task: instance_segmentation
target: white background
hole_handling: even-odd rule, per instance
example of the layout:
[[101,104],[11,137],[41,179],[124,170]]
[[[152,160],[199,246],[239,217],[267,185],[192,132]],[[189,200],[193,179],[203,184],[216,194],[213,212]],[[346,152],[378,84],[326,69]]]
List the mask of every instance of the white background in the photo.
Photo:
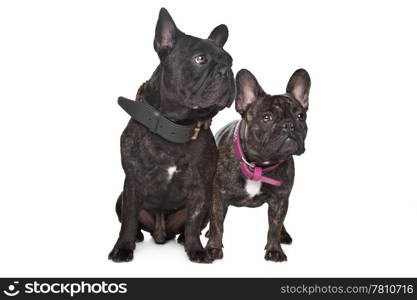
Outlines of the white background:
[[[0,276],[287,276],[417,276],[416,117],[417,20],[415,2],[411,1],[209,1],[2,1],[0,5],[0,232]],[[174,242],[161,246],[154,244],[147,234],[145,242],[137,245],[134,262],[117,265],[106,258],[118,236],[119,226],[113,207],[122,187],[124,176],[120,163],[119,138],[129,118],[115,103],[119,94],[133,99],[139,85],[149,78],[159,62],[151,44],[160,6],[166,6],[182,31],[205,38],[216,25],[226,23],[231,35],[225,47],[234,57],[234,72],[244,67],[252,71],[266,91],[272,94],[282,93],[292,72],[300,67],[307,69],[312,79],[306,153],[296,159],[296,179],[285,224],[295,240],[292,246],[283,246],[289,261],[284,263],[265,262],[263,257],[267,231],[266,206],[256,209],[232,208],[226,219],[224,241],[224,259],[208,266],[189,262],[182,247]],[[214,119],[213,132],[237,116],[233,108],[222,112]]]

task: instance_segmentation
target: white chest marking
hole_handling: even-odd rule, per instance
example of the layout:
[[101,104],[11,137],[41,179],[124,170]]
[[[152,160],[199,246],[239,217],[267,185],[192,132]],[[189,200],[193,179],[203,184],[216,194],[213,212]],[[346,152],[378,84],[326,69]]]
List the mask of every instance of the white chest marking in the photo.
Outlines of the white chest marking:
[[172,181],[171,180],[173,176],[177,171],[177,167],[174,165],[175,166],[171,166],[167,168],[168,177],[168,181]]
[[261,191],[262,182],[258,181],[253,181],[249,179],[246,179],[246,182],[245,189],[248,195],[252,198],[261,193],[260,191]]

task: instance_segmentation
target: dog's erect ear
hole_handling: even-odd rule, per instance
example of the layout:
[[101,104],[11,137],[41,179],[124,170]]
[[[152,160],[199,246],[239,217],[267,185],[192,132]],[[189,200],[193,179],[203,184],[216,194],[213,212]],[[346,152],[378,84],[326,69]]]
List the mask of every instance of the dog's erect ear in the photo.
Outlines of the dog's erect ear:
[[161,8],[159,13],[159,17],[157,23],[155,31],[154,46],[155,51],[157,52],[160,58],[164,57],[173,48],[178,37],[181,33],[176,26],[172,18],[169,13],[165,8]]
[[309,75],[307,71],[303,69],[299,69],[294,72],[289,81],[287,85],[286,92],[290,94],[306,109],[308,109],[309,101],[309,93],[311,84],[311,80]]
[[244,114],[248,108],[255,100],[261,96],[266,95],[262,88],[258,83],[254,75],[249,71],[245,69],[241,69],[237,74],[236,79],[237,94],[235,102],[236,109],[240,114]]
[[228,38],[228,34],[229,35],[227,26],[223,24],[222,24],[213,29],[213,30],[210,34],[208,39],[213,41],[216,45],[222,48],[226,42]]

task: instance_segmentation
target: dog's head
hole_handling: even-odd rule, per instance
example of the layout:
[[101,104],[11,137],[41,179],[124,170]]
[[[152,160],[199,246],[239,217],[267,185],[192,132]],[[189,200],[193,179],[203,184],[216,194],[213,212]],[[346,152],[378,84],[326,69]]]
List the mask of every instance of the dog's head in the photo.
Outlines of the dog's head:
[[160,71],[159,84],[161,96],[179,106],[183,106],[201,116],[214,114],[232,103],[235,95],[234,75],[231,68],[232,64],[232,58],[223,48],[228,36],[228,28],[224,25],[219,25],[212,31],[207,39],[198,38],[184,33],[178,29],[172,18],[166,9],[162,8],[160,11],[155,33],[154,48],[160,59],[159,73]]
[[304,69],[300,69],[294,72],[287,85],[286,94],[272,96],[265,93],[254,76],[247,70],[242,69],[238,72],[236,80],[237,89],[236,106],[236,110],[241,114],[245,124],[244,128],[245,149],[249,158],[252,160],[262,164],[266,164],[286,159],[293,155],[300,155],[305,151],[304,144],[307,132],[306,118],[306,114],[308,107],[309,92],[311,83],[309,75]]

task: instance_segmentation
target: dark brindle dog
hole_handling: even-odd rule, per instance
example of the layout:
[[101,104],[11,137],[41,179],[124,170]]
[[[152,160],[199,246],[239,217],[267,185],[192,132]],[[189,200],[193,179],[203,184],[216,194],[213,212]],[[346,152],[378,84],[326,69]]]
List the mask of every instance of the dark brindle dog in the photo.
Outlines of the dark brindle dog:
[[[198,262],[210,262],[210,258],[202,246],[199,235],[202,228],[208,221],[208,203],[212,195],[212,184],[218,156],[214,139],[208,122],[221,110],[232,103],[235,95],[234,77],[231,68],[233,58],[222,48],[228,37],[228,30],[224,24],[214,28],[207,40],[185,34],[178,29],[166,9],[161,9],[155,32],[154,47],[160,59],[160,63],[150,79],[139,94],[139,103],[121,99],[119,103],[133,107],[132,117],[121,137],[121,147],[122,165],[126,175],[123,191],[117,201],[116,209],[121,225],[119,237],[108,258],[116,262],[132,260],[136,240],[144,240],[141,230],[150,231],[156,243],[163,243],[180,233],[179,241],[183,242],[190,260]],[[135,105],[142,105],[136,112]]]
[[269,230],[267,239],[265,260],[282,261],[287,259],[281,247],[281,243],[291,243],[292,239],[285,229],[283,224],[287,211],[289,196],[293,185],[294,175],[294,164],[292,156],[302,154],[304,150],[304,141],[307,133],[306,116],[310,86],[310,79],[308,73],[302,69],[298,69],[292,76],[287,86],[287,94],[272,96],[265,93],[253,75],[248,70],[241,70],[237,75],[236,82],[237,88],[236,109],[242,116],[242,120],[234,122],[221,129],[216,136],[216,141],[219,151],[219,159],[214,183],[213,200],[210,209],[210,220],[209,241],[207,246],[210,256],[214,259],[219,259],[223,257],[222,247],[223,223],[229,205],[237,206],[256,207],[268,203]]

